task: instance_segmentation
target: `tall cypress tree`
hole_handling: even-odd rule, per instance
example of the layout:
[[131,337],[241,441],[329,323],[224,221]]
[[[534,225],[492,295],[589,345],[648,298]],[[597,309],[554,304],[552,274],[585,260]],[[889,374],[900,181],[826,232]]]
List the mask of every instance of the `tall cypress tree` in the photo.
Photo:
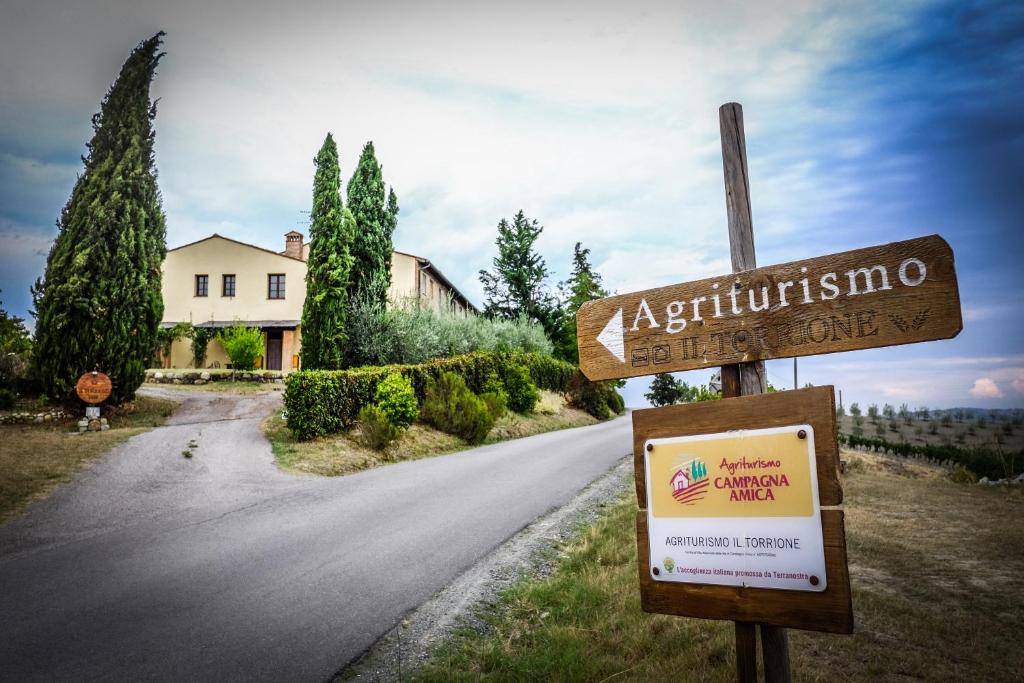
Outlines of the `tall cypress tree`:
[[302,353],[303,367],[307,369],[341,369],[343,364],[346,337],[345,326],[348,299],[347,291],[352,263],[350,251],[355,230],[355,220],[348,209],[343,209],[340,193],[340,176],[337,147],[332,136],[329,132],[314,162],[316,167],[313,189],[313,204],[311,212],[311,240],[306,279],[307,288],[302,317]]
[[392,191],[390,197],[386,197],[381,167],[376,159],[372,140],[364,146],[357,166],[347,185],[347,204],[355,219],[356,231],[352,247],[353,264],[349,287],[350,299],[358,295],[369,296],[383,305],[391,279],[390,267],[392,252],[392,237],[397,219],[397,199]]
[[38,281],[33,289],[37,319],[37,344],[34,359],[47,395],[62,400],[69,399],[80,374],[96,369],[110,374],[113,383],[112,404],[130,400],[144,379],[144,371],[157,346],[157,331],[162,316],[161,265],[165,255],[165,225],[154,160],[154,132],[156,105],[150,98],[150,86],[162,54],[159,50],[164,33],[160,32],[139,44],[129,56],[92,121],[94,133],[83,158],[84,168],[58,221],[58,235],[49,252],[44,279]]
[[554,340],[556,357],[577,364],[579,363],[575,317],[580,307],[588,301],[608,296],[608,292],[602,287],[601,277],[593,268],[589,260],[590,249],[582,248],[582,243],[578,242],[574,245],[573,268],[569,278],[559,285],[563,304],[561,322],[561,332],[558,339]]

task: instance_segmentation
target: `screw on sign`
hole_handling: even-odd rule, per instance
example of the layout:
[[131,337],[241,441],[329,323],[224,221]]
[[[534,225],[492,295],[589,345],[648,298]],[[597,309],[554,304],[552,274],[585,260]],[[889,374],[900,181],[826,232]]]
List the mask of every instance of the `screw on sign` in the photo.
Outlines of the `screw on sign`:
[[112,384],[110,379],[106,374],[95,371],[81,375],[76,385],[76,392],[80,399],[87,404],[94,405],[100,404],[110,396],[112,389]]

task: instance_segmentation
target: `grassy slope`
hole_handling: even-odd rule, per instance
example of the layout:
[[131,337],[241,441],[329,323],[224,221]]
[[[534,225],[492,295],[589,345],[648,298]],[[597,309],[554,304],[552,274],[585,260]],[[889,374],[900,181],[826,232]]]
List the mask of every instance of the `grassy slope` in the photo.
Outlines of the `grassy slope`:
[[172,401],[148,397],[138,397],[131,411],[105,412],[111,427],[108,431],[78,434],[74,421],[41,425],[12,425],[0,427],[0,523],[11,519],[30,502],[44,497],[60,484],[70,480],[83,468],[130,437],[162,424],[172,412],[176,404]]
[[[897,464],[875,456],[847,453],[851,471],[845,478],[848,541],[856,625],[853,637],[791,631],[793,664],[796,680],[1020,680],[1024,675],[1024,654],[1018,645],[1024,636],[1024,590],[1016,578],[1024,574],[1024,526],[1006,520],[1018,520],[1024,505],[1023,491],[953,484],[936,470],[913,464]],[[487,635],[466,631],[445,645],[417,675],[420,680],[606,680],[735,680],[732,624],[645,614],[639,608],[634,530],[635,501],[631,491],[566,549],[553,576],[515,586],[485,618],[493,625]]]
[[[464,450],[472,447],[457,437],[444,433],[422,424],[415,424],[406,431],[397,443],[383,452],[372,450],[362,445],[355,433],[335,434],[305,442],[294,440],[279,413],[264,422],[264,431],[271,443],[278,465],[287,470],[329,476],[345,475],[397,461],[411,460]],[[525,416],[510,414],[500,418],[484,443],[492,443],[567,428],[593,424],[598,421],[584,412],[566,407],[560,396],[542,390],[542,398],[535,413]]]

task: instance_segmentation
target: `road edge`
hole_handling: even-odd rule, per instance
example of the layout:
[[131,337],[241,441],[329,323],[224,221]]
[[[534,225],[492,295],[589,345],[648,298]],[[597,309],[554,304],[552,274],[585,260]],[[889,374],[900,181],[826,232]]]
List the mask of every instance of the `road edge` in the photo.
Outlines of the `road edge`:
[[388,631],[362,655],[346,665],[332,677],[333,681],[364,681],[397,680],[403,672],[412,670],[428,658],[434,646],[446,640],[457,627],[485,628],[486,624],[478,616],[479,608],[494,601],[499,594],[522,579],[548,575],[553,571],[556,559],[553,549],[575,537],[581,527],[596,520],[607,506],[625,493],[633,470],[631,454],[624,454],[621,460],[575,495],[568,503],[536,519],[489,553],[428,600],[403,618],[400,623]]

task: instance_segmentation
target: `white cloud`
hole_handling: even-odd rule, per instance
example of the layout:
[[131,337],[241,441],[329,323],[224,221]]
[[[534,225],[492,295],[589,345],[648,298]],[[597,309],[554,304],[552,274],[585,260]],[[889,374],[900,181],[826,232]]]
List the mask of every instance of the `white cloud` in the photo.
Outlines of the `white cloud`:
[[982,377],[975,380],[973,386],[968,392],[972,397],[982,399],[990,399],[1001,398],[1003,395],[997,384],[990,377]]

